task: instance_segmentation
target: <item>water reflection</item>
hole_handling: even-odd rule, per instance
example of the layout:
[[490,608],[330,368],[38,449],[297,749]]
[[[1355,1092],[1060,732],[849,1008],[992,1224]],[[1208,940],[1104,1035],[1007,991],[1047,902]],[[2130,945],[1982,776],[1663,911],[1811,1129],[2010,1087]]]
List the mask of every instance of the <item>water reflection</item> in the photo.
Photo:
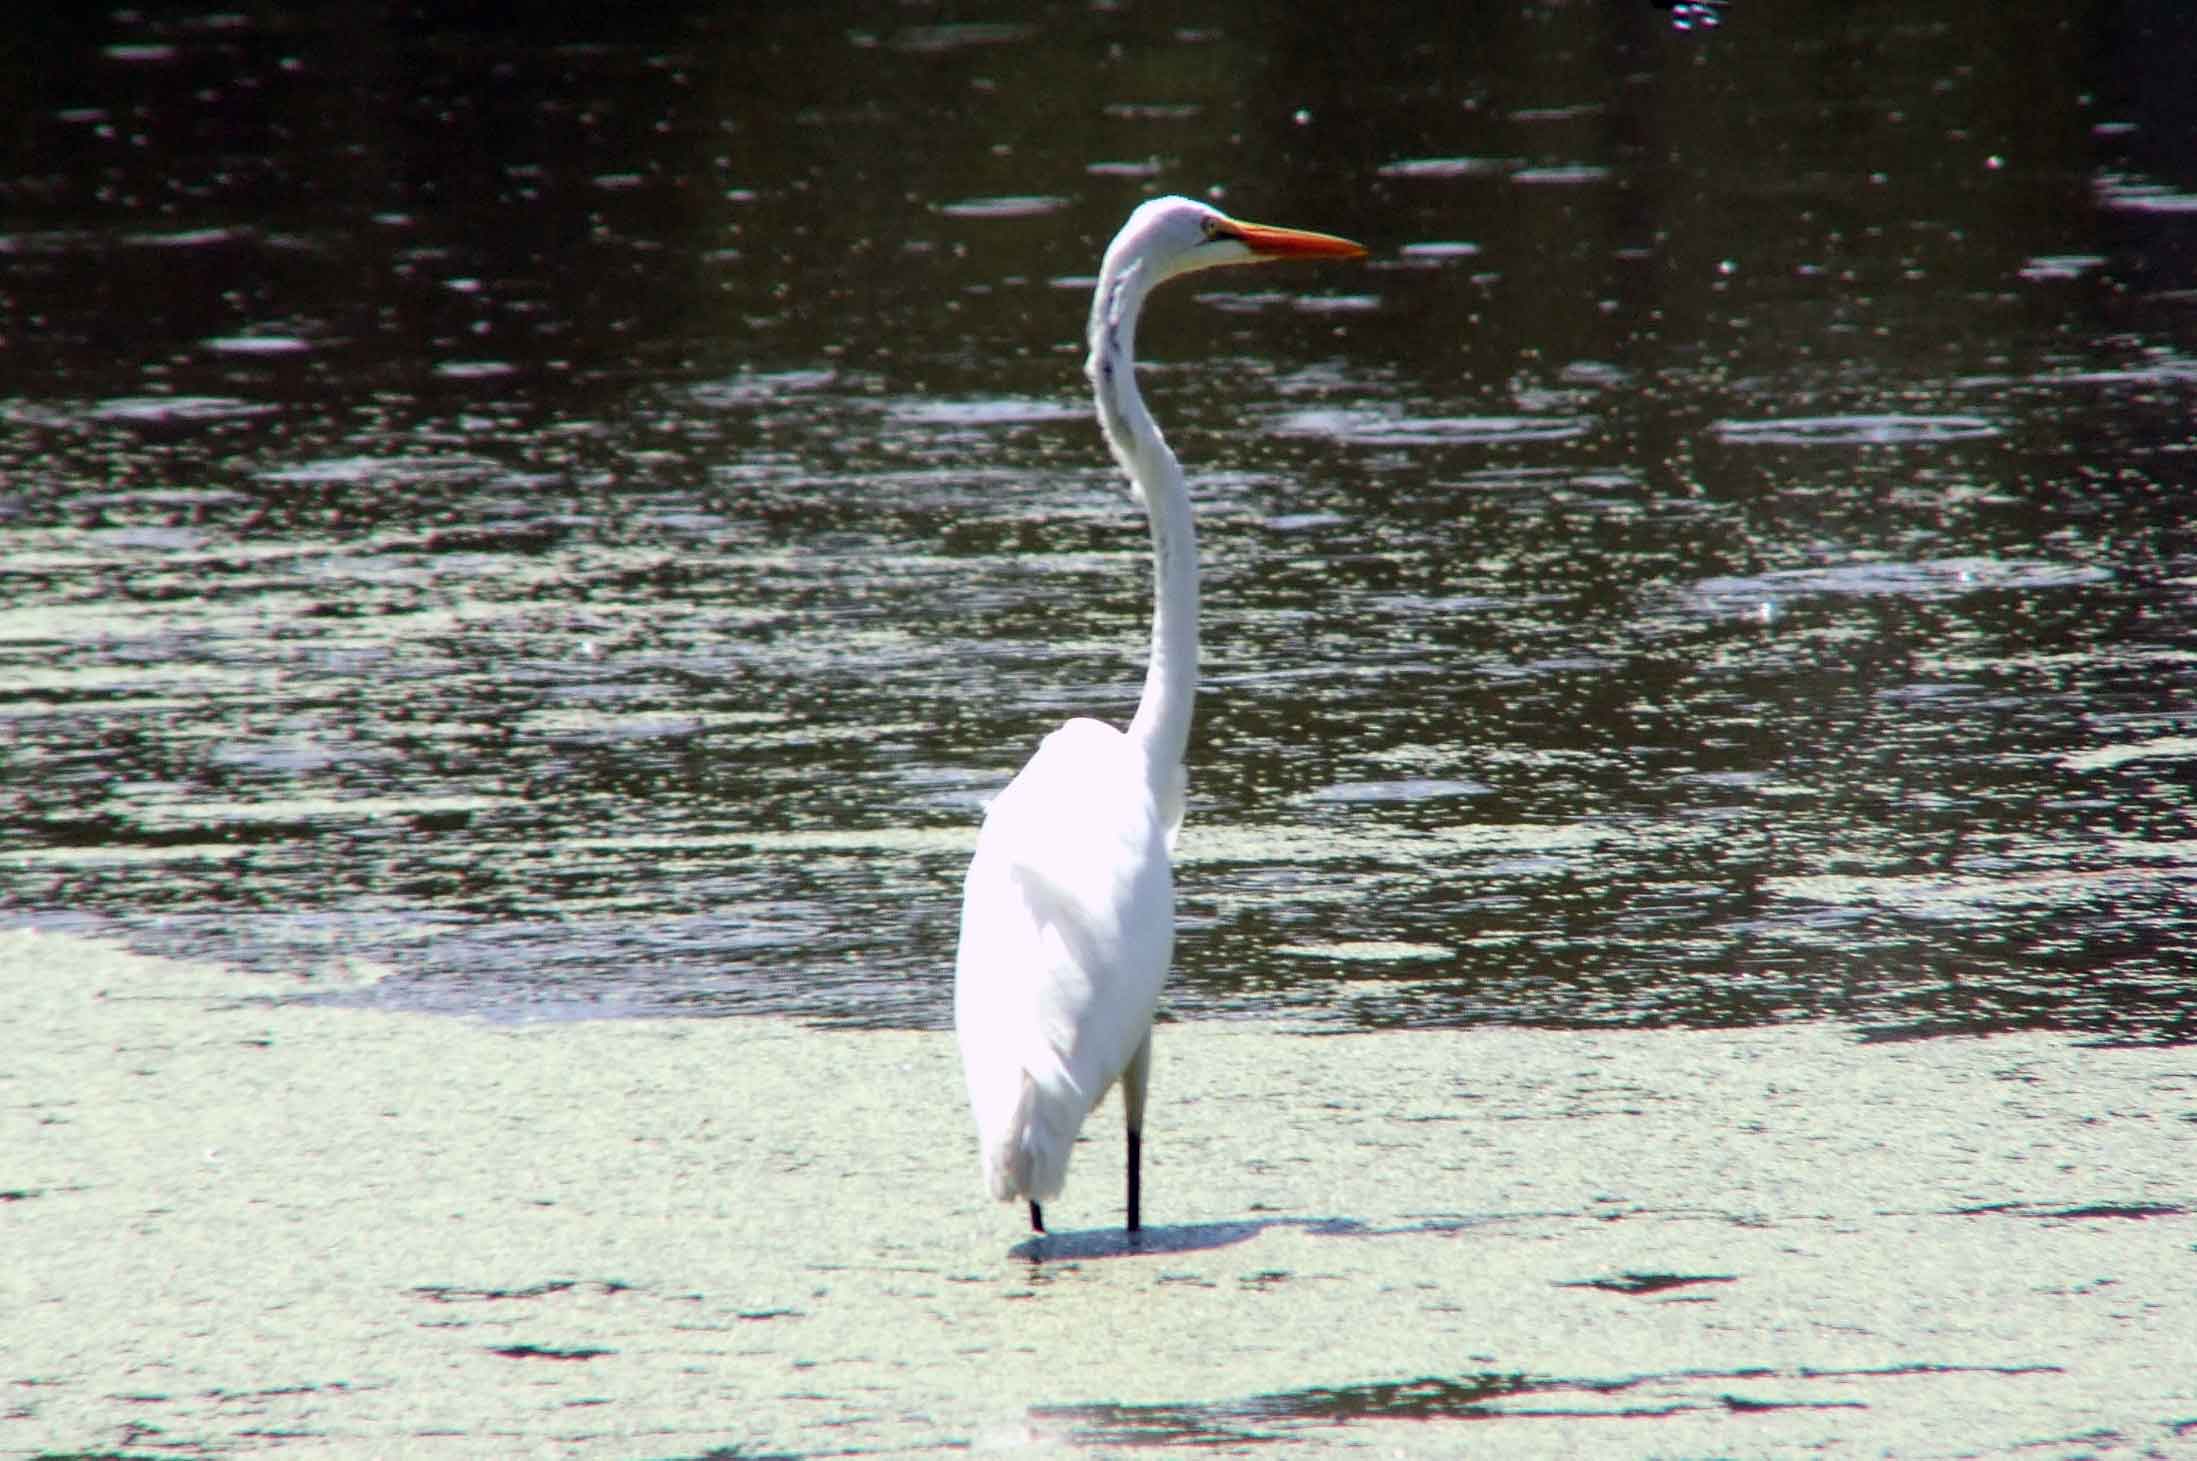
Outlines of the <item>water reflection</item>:
[[1127,10],[993,26],[820,8],[651,10],[567,34],[152,10],[41,16],[7,60],[24,124],[0,144],[9,279],[1,302],[0,903],[9,916],[268,967],[353,998],[512,1014],[773,1010],[877,1024],[942,1022],[960,873],[983,799],[1062,715],[1127,714],[1144,648],[1145,541],[1084,416],[1077,336],[1098,245],[1146,191],[1197,190],[1376,241],[1384,268],[1164,300],[1143,332],[1150,394],[1194,477],[1208,559],[1208,684],[1193,752],[1177,1014],[1289,1011],[1317,1024],[1850,1021],[1891,1035],[2043,1024],[2135,1040],[2192,1034],[2190,421],[2197,346],[2187,35],[2157,6],[2071,20],[2009,15],[1986,36],[1925,3],[1893,32],[1837,11],[1678,34],[1649,6],[1472,13],[1410,6],[1335,28],[1234,6],[1194,31]]

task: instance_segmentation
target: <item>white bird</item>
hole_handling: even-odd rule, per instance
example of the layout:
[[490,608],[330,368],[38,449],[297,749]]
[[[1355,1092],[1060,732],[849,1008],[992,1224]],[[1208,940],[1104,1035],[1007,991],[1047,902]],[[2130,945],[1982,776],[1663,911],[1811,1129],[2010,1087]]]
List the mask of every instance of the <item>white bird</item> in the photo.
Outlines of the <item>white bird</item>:
[[1134,332],[1145,295],[1164,280],[1209,267],[1266,260],[1361,258],[1364,247],[1330,235],[1245,223],[1192,200],[1169,196],[1140,205],[1106,249],[1089,318],[1087,368],[1103,433],[1149,519],[1156,571],[1151,655],[1138,707],[1126,733],[1093,719],[1074,718],[1052,733],[989,807],[967,875],[956,969],[955,1020],[987,1189],[999,1201],[1027,1200],[1033,1231],[1044,1233],[1041,1203],[1060,1193],[1078,1130],[1112,1085],[1121,1083],[1127,1140],[1127,1230],[1140,1228],[1141,1138],[1151,1051],[1151,1022],[1174,946],[1171,852],[1184,807],[1184,758],[1196,689],[1198,584],[1194,523],[1181,469],[1140,398],[1134,372]]

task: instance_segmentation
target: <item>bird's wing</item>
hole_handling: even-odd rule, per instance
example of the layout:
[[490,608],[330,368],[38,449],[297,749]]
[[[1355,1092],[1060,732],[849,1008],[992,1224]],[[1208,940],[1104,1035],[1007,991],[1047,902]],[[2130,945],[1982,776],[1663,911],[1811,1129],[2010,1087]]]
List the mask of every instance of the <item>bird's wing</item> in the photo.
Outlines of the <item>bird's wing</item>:
[[1055,731],[990,807],[969,872],[957,972],[957,1020],[989,1028],[994,1049],[1014,1049],[1019,1065],[1042,1083],[1065,1076],[1093,1104],[1121,1071],[1146,1034],[1172,954],[1173,907],[1166,818],[1153,800],[1142,754],[1121,733],[1097,721],[1078,719]]

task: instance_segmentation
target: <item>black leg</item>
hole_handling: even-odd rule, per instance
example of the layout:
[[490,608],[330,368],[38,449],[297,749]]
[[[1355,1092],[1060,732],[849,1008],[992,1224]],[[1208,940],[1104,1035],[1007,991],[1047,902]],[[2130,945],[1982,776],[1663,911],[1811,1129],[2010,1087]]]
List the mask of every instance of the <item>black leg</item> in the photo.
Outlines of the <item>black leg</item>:
[[1141,1133],[1133,1129],[1127,1132],[1127,1231],[1135,1232],[1140,1230],[1141,1166]]
[[1040,1206],[1037,1201],[1033,1200],[1028,1203],[1032,1229],[1034,1233],[1042,1234],[1046,1231],[1043,1220]]
[[1148,1028],[1120,1078],[1127,1152],[1127,1211],[1126,1232],[1133,1234],[1141,1229],[1141,1135],[1151,1059],[1151,1036]]

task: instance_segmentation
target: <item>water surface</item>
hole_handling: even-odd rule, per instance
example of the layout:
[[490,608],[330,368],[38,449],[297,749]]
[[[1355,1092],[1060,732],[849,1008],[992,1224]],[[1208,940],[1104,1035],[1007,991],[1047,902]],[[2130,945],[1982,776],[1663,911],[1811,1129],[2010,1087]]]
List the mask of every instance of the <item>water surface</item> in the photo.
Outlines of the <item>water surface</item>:
[[9,63],[20,123],[0,145],[0,911],[318,981],[373,970],[372,1001],[507,1016],[766,1011],[888,1027],[945,1021],[960,878],[983,802],[1063,715],[1127,717],[1140,676],[1149,589],[1144,534],[1085,413],[1078,336],[1099,248],[1138,199],[1165,190],[1368,241],[1368,264],[1205,276],[1158,298],[1143,334],[1148,395],[1192,473],[1206,556],[1206,669],[1183,842],[1176,1017],[1285,1012],[1335,1027],[1731,1025],[1832,1019],[1890,1036],[2034,1026],[2147,1043],[2193,1034],[2197,654],[2190,423],[2197,396],[2197,60],[2171,6],[2008,7],[1983,35],[1957,7],[1923,2],[1886,15],[1762,8],[1682,33],[1649,6],[1395,7],[1342,25],[1224,5],[1194,29],[1130,8],[973,23],[923,9],[689,7],[559,30],[149,8],[36,18]]

